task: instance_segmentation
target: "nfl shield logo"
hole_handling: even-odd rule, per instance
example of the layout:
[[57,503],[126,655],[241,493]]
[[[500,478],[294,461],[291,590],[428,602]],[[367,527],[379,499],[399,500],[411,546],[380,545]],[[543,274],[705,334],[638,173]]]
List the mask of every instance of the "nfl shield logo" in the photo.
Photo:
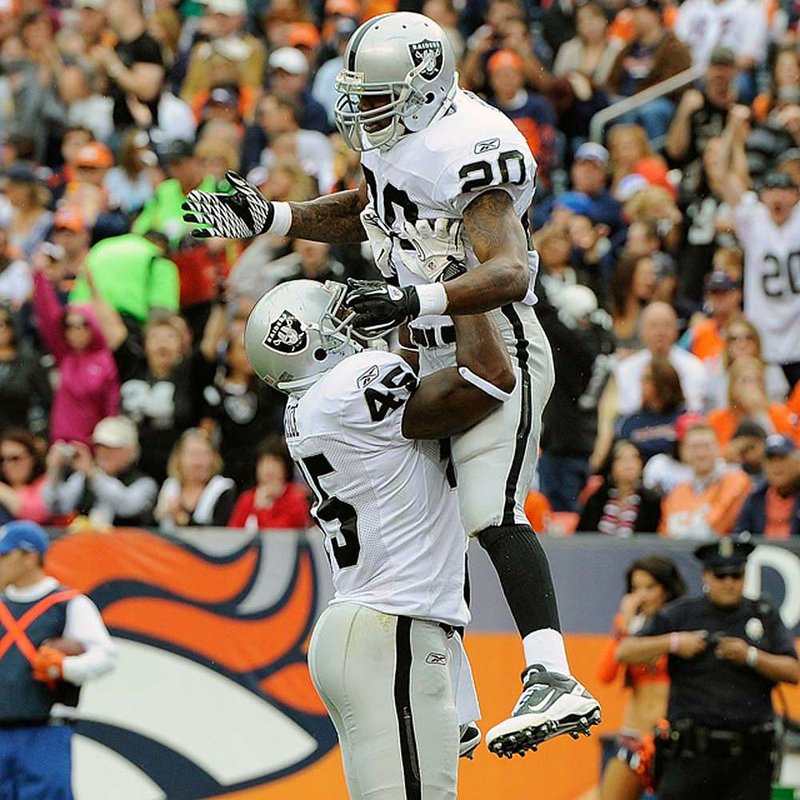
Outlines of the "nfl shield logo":
[[271,325],[263,343],[267,347],[283,354],[295,354],[304,350],[308,344],[308,335],[298,319],[286,309]]
[[419,42],[409,44],[409,49],[412,60],[416,66],[425,65],[420,74],[425,80],[434,80],[441,72],[443,65],[443,51],[441,42],[437,42],[426,39]]

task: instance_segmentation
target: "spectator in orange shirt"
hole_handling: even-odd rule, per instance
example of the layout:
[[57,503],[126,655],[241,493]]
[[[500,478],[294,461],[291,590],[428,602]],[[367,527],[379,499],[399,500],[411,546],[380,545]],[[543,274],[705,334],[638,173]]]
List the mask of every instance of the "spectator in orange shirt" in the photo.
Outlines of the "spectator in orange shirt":
[[773,539],[784,539],[800,535],[800,454],[794,441],[779,434],[773,434],[767,438],[765,446],[766,461],[764,466],[765,478],[753,491],[745,502],[736,524],[736,532],[747,532]]
[[670,536],[684,538],[703,538],[713,534],[728,535],[734,528],[738,515],[751,486],[750,478],[739,468],[729,468],[720,457],[720,448],[715,430],[708,423],[699,423],[687,429],[682,446],[682,451],[685,462],[693,471],[693,477],[690,482],[679,484],[663,499],[660,533]]
[[716,431],[720,445],[723,449],[727,447],[738,425],[746,419],[754,420],[768,433],[774,432],[783,434],[798,441],[800,436],[795,418],[785,404],[770,403],[766,390],[764,375],[764,364],[759,359],[748,357],[739,357],[733,363],[729,371],[728,407],[714,409],[708,415],[708,423]]
[[725,331],[729,323],[741,314],[742,294],[741,281],[722,270],[715,270],[707,275],[704,286],[705,294],[705,303],[710,311],[710,317],[697,322],[691,326],[687,334],[686,348],[703,361],[720,358],[725,348]]

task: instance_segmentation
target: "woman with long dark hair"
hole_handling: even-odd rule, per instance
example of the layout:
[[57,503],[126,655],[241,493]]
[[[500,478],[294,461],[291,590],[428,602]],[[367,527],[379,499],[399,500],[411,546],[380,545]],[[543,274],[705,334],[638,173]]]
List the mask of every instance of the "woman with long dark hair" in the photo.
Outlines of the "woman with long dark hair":
[[[625,710],[613,757],[608,762],[601,783],[601,800],[637,800],[649,784],[649,759],[652,754],[652,731],[666,714],[669,688],[667,669],[667,657],[663,656],[653,665],[624,666],[624,685],[631,693]],[[619,640],[641,629],[647,619],[668,603],[682,596],[686,590],[686,585],[675,563],[665,555],[653,554],[638,559],[629,566],[625,578],[625,592],[614,620],[613,637],[599,666],[598,677],[605,683],[613,683],[622,667],[615,656]]]

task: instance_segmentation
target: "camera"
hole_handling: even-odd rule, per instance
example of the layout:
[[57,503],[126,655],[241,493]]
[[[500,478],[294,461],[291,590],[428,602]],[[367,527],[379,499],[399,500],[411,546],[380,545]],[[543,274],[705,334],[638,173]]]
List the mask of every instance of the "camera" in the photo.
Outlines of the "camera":
[[63,460],[67,462],[72,461],[77,454],[77,448],[73,445],[66,444],[61,447],[61,451]]

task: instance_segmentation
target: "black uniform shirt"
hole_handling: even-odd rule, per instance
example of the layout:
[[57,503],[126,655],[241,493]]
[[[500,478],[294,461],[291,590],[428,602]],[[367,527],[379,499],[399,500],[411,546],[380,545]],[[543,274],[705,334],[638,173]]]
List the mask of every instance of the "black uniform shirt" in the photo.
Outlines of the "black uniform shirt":
[[[714,655],[715,646],[711,641],[706,649],[693,659],[684,659],[674,655],[669,656],[668,668],[671,681],[668,716],[671,723],[685,718],[712,729],[741,731],[774,719],[770,693],[774,684],[747,665],[739,666],[730,661],[719,659]],[[725,635],[743,639],[760,650],[779,655],[797,656],[791,635],[782,622],[777,611],[768,601],[744,599],[738,607],[729,610],[715,607],[705,597],[683,598],[668,605],[652,617],[638,635],[651,636],[680,631],[707,630],[710,637]]]

